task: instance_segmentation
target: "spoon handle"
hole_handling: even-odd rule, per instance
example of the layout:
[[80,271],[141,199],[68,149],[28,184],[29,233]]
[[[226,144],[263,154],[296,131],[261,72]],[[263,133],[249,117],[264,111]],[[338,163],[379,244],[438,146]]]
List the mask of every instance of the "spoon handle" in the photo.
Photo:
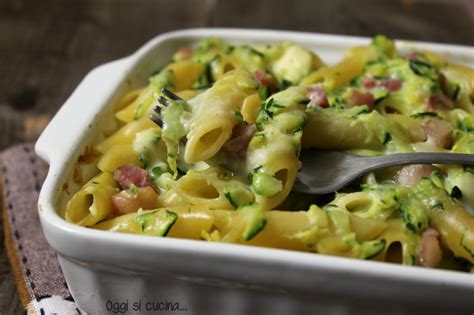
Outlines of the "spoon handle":
[[400,153],[387,155],[378,157],[368,158],[366,159],[370,159],[371,165],[366,171],[369,171],[384,167],[411,164],[447,164],[470,165],[474,165],[474,154],[443,153],[423,152],[419,152],[415,153]]

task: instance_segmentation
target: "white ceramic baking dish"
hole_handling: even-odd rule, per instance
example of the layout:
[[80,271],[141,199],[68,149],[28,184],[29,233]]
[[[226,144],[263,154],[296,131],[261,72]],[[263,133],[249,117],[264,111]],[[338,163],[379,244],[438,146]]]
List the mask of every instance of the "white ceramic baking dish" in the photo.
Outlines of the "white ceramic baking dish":
[[[143,84],[151,73],[168,62],[173,51],[180,47],[192,45],[203,37],[218,36],[230,42],[263,43],[291,41],[314,50],[326,61],[330,63],[338,61],[346,49],[356,45],[368,43],[370,39],[352,37],[264,30],[220,29],[193,29],[167,33],[154,38],[131,56],[100,66],[89,73],[55,116],[36,144],[36,153],[51,165],[39,198],[39,212],[44,232],[49,243],[56,250],[71,293],[82,309],[91,314],[125,313],[129,314],[162,313],[206,314],[391,314],[427,312],[449,314],[474,312],[474,274],[324,256],[316,254],[256,247],[167,238],[156,238],[99,231],[76,226],[63,220],[60,215],[67,197],[66,190],[73,193],[78,187],[71,178],[79,155],[98,133],[112,124],[111,108],[115,100],[132,86]],[[414,45],[440,53],[457,62],[474,66],[474,47],[405,42],[397,41],[400,48]],[[85,168],[82,173],[85,180],[90,175]]]

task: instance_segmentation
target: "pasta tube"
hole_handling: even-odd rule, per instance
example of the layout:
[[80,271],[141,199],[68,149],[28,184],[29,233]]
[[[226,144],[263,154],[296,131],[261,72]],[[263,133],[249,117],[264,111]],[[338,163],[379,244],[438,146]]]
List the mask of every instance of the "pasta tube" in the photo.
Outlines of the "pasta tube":
[[364,113],[353,116],[349,116],[342,112],[330,109],[324,110],[320,110],[307,112],[308,120],[303,133],[302,144],[304,148],[335,149],[347,150],[354,149],[378,149],[382,147],[387,133],[387,124],[384,118],[378,112],[374,111],[368,114]]
[[236,70],[229,73],[214,84],[214,86],[204,93],[189,101],[193,114],[193,116],[189,123],[189,131],[186,136],[187,140],[185,148],[184,159],[186,163],[194,163],[208,159],[215,155],[231,136],[233,127],[239,122],[239,117],[235,114],[239,112],[243,102],[246,97],[256,92],[256,83],[247,72],[240,70]]
[[111,196],[119,191],[111,173],[103,172],[93,178],[88,182],[76,193],[73,196],[66,206],[65,217],[66,220],[73,223],[84,226],[91,226],[104,219],[111,213]]

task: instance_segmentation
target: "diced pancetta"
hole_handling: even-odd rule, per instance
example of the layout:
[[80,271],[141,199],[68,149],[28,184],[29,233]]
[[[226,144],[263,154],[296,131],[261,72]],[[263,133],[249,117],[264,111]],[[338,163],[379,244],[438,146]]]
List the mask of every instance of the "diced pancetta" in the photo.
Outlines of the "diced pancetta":
[[418,58],[420,56],[420,52],[414,51],[410,51],[406,53],[403,56],[404,58],[408,60],[412,60]]
[[428,100],[425,106],[425,111],[435,111],[437,107],[438,104],[445,108],[446,109],[453,109],[454,107],[454,102],[443,93],[441,93],[437,95],[431,95]]
[[376,87],[378,82],[371,76],[366,76],[363,78],[362,85],[363,87],[369,89]]
[[369,92],[362,92],[357,90],[353,90],[350,96],[347,101],[347,106],[350,107],[358,106],[363,105],[367,105],[369,108],[369,110],[373,110],[375,105],[375,100],[373,95]]
[[315,84],[307,87],[307,96],[310,100],[309,107],[314,106],[319,106],[323,108],[325,108],[329,107],[329,103],[323,85],[319,83],[320,84]]
[[128,189],[132,183],[133,184],[138,187],[150,186],[151,184],[147,171],[133,164],[126,164],[117,168],[114,173],[114,178],[122,189]]
[[190,47],[185,47],[183,48],[182,48],[177,51],[177,55],[179,56],[180,60],[187,60],[191,58],[193,54],[193,49]]
[[224,144],[222,149],[224,154],[228,157],[232,159],[240,160],[246,157],[248,145],[252,136],[256,131],[255,125],[237,125],[233,130],[231,139]]
[[367,89],[370,89],[378,87],[385,88],[387,91],[392,92],[399,90],[401,86],[401,80],[397,78],[390,78],[377,80],[371,76],[365,76],[362,82],[362,86]]
[[440,148],[448,148],[451,144],[451,140],[453,128],[449,122],[433,117],[425,117],[421,125],[427,137],[426,142],[431,143]]
[[259,70],[255,71],[255,77],[259,84],[262,85],[267,86],[271,92],[277,90],[277,83],[274,77],[270,74],[262,70]]
[[422,178],[430,175],[435,168],[431,165],[409,165],[402,168],[397,174],[397,179],[398,183],[403,185],[412,187],[417,185]]
[[125,190],[111,197],[112,209],[114,213],[119,215],[128,213],[135,212],[139,209],[154,209],[157,205],[157,194],[151,186],[144,187],[139,187],[135,193],[129,190]]
[[380,85],[387,89],[390,92],[394,92],[400,89],[401,85],[401,80],[397,78],[388,78],[390,79],[385,79],[381,81]]
[[440,265],[443,255],[443,253],[440,244],[441,235],[436,229],[430,228],[423,232],[421,242],[421,264],[427,267],[436,267]]

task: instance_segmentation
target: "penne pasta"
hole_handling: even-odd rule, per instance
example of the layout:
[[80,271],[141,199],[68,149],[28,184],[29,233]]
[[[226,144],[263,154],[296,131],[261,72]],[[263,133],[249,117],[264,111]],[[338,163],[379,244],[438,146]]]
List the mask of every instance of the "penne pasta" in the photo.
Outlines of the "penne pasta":
[[84,185],[81,190],[74,195],[68,203],[65,212],[65,219],[70,222],[84,226],[91,226],[104,219],[111,213],[111,196],[119,191],[111,173],[103,172],[93,178]]
[[239,116],[235,113],[239,113],[245,98],[255,92],[256,82],[245,72],[236,70],[230,73],[215,83],[215,85],[204,93],[189,101],[193,113],[193,117],[189,123],[189,131],[186,136],[187,140],[184,155],[184,160],[188,163],[194,163],[208,159],[215,155],[231,136],[233,127],[239,122]]

